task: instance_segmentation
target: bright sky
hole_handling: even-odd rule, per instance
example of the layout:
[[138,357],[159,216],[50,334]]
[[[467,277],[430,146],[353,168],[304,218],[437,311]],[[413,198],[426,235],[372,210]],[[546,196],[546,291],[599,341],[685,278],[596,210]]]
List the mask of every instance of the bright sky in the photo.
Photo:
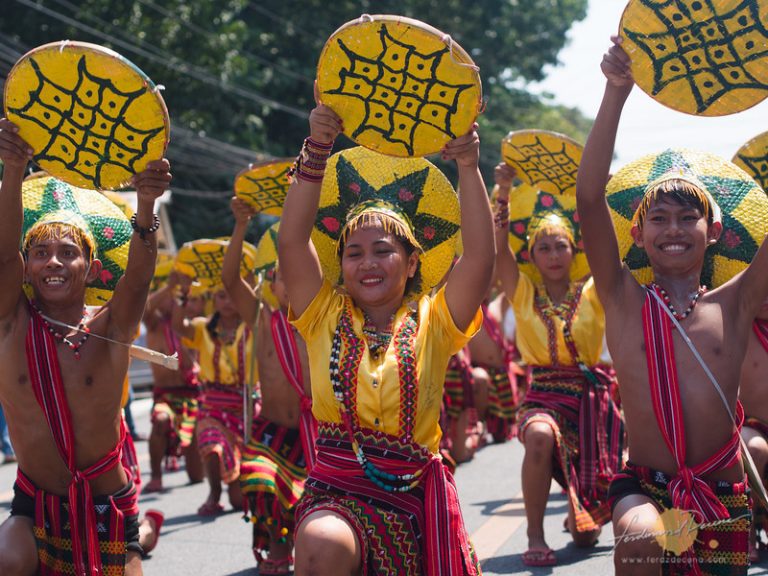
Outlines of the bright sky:
[[[711,152],[730,160],[742,145],[759,134],[768,130],[768,99],[748,110],[732,115],[714,118],[693,116],[672,110],[655,101],[636,86],[626,104],[619,130],[616,147],[617,159],[614,164],[614,170],[643,155],[672,147],[692,148]],[[537,91],[546,91],[554,94],[556,103],[578,108],[588,117],[595,118],[606,82],[599,68],[603,53],[610,47],[610,35],[617,32],[622,12],[626,4],[624,0],[589,0],[588,17],[574,26],[568,34],[570,41],[558,56],[563,65],[549,70],[547,79],[531,88]]]

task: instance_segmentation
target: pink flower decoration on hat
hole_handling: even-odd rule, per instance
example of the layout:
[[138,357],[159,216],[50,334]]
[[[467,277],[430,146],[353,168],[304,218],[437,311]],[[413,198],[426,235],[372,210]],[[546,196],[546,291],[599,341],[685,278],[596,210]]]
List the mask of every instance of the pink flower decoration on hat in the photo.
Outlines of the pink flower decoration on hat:
[[531,261],[529,252],[528,250],[524,250],[520,252],[520,254],[521,258],[527,261]]
[[405,202],[410,201],[414,199],[414,195],[410,190],[403,188],[402,187],[399,191],[398,196],[400,200]]
[[740,245],[742,241],[739,235],[732,230],[729,229],[725,231],[723,240],[725,244],[729,249],[733,249]]
[[351,191],[357,195],[359,195],[361,190],[361,186],[357,183],[353,182],[354,183],[350,183],[348,187]]
[[56,201],[60,201],[62,200],[64,195],[60,189],[57,188],[52,191],[52,196]]
[[423,235],[427,240],[431,240],[434,238],[435,234],[436,233],[434,228],[430,226],[426,226],[423,231]]
[[324,227],[331,233],[335,233],[340,229],[339,221],[335,218],[329,216],[322,219],[321,222]]
[[516,235],[521,236],[526,232],[526,229],[525,225],[521,222],[515,222],[513,225],[513,231]]
[[543,194],[541,197],[541,204],[547,208],[551,207],[554,203],[554,199],[549,195]]
[[577,223],[580,222],[580,218],[578,214],[578,212],[574,212],[572,218],[573,221]]
[[106,269],[102,269],[100,273],[100,279],[102,283],[107,284],[113,279],[113,275],[110,271]]
[[104,228],[103,233],[106,238],[111,240],[114,236],[114,228],[108,226]]

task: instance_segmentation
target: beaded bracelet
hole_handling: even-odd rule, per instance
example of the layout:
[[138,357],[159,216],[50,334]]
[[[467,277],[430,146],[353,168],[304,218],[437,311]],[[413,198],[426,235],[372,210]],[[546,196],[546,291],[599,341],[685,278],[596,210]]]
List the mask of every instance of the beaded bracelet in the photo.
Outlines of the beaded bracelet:
[[504,229],[508,227],[509,221],[508,200],[497,197],[495,201],[496,205],[496,209],[494,212],[494,226],[498,229]]
[[304,141],[302,149],[288,174],[290,176],[294,176],[310,182],[321,182],[323,178],[328,158],[333,147],[333,142],[327,143],[322,143],[314,141],[311,137],[307,137]]
[[160,226],[160,220],[158,214],[153,214],[153,222],[149,228],[143,228],[137,224],[137,219],[136,214],[132,214],[130,221],[131,225],[134,231],[137,232],[142,240],[145,240],[147,234],[151,234],[157,232]]

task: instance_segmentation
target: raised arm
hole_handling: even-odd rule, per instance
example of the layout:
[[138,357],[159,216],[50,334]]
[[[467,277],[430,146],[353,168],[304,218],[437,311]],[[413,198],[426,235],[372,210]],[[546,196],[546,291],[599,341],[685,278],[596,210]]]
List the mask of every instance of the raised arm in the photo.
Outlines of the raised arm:
[[249,204],[240,198],[233,197],[230,204],[235,220],[235,225],[224,256],[222,275],[223,283],[239,314],[248,325],[252,325],[255,320],[257,309],[257,298],[251,287],[240,274],[240,267],[242,258],[243,244],[249,223],[255,212]]
[[493,272],[495,252],[492,214],[484,183],[478,167],[480,142],[475,123],[469,133],[448,143],[442,151],[443,160],[456,160],[459,176],[459,195],[461,211],[461,235],[464,249],[462,254],[448,277],[445,290],[446,301],[455,324],[462,332],[469,326],[488,290]]
[[496,248],[495,272],[504,293],[509,300],[513,300],[519,278],[519,269],[515,254],[510,248],[508,238],[509,232],[508,228],[509,214],[509,198],[512,182],[515,176],[515,170],[505,163],[501,163],[494,169],[495,189],[495,203],[494,224]]
[[[302,314],[320,289],[322,282],[322,273],[317,255],[310,237],[318,209],[322,180],[322,175],[335,138],[342,130],[341,119],[329,108],[319,103],[310,115],[310,136],[301,152],[301,163],[310,170],[298,169],[286,196],[278,236],[278,255],[283,278],[289,295],[292,312],[297,317]],[[310,169],[315,166],[321,166],[320,174]]]
[[153,213],[155,200],[161,196],[167,188],[171,179],[169,162],[165,159],[150,162],[145,170],[133,178],[137,193],[137,208],[134,228],[129,247],[128,261],[124,275],[119,281],[114,294],[108,306],[110,311],[109,336],[116,340],[127,343],[133,340],[144,310],[148,291],[154,272],[157,255],[156,224]]
[[620,298],[623,276],[623,269],[616,236],[605,195],[619,121],[624,104],[634,84],[630,69],[630,59],[620,46],[621,37],[612,37],[613,45],[604,56],[601,66],[607,80],[602,103],[585,146],[577,177],[577,204],[584,247],[600,298],[605,305]]
[[739,284],[739,292],[738,301],[740,305],[739,313],[741,322],[750,325],[759,312],[763,304],[768,298],[768,234],[767,234],[752,261],[748,267],[737,280]]
[[3,162],[3,175],[0,187],[0,237],[0,312],[0,318],[7,318],[14,313],[22,294],[21,287],[23,282],[24,264],[19,248],[23,221],[23,210],[21,192],[25,168],[33,153],[31,147],[19,137],[17,127],[3,117],[0,121],[0,158]]

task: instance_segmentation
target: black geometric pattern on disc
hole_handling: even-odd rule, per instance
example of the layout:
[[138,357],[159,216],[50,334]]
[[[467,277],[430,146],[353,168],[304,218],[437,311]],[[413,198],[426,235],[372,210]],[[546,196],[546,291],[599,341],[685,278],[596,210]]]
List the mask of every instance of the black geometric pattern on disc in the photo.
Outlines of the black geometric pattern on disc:
[[768,191],[768,147],[764,156],[749,156],[745,154],[738,154],[738,158],[750,169],[750,175],[754,178],[764,191]]
[[415,47],[398,40],[390,35],[386,25],[382,24],[379,30],[382,51],[372,58],[358,54],[338,38],[338,44],[350,61],[349,67],[339,70],[339,87],[329,90],[328,94],[338,94],[361,100],[365,106],[365,116],[351,136],[355,139],[366,130],[378,132],[388,142],[404,145],[409,154],[413,155],[415,130],[422,124],[430,125],[452,138],[458,137],[452,125],[452,117],[456,114],[461,93],[465,90],[472,88],[474,84],[450,84],[437,79],[437,69],[445,56],[451,57],[447,47],[426,54],[418,52]]
[[77,63],[77,81],[73,89],[69,90],[46,77],[35,59],[30,57],[30,63],[39,81],[38,87],[29,92],[29,102],[21,108],[8,108],[15,114],[40,126],[49,134],[49,141],[35,155],[36,160],[60,161],[70,170],[79,174],[93,185],[93,189],[102,189],[102,171],[109,165],[117,166],[130,173],[137,173],[136,162],[146,155],[151,139],[164,130],[164,125],[148,130],[142,130],[132,126],[125,121],[125,113],[138,98],[146,93],[145,87],[132,92],[121,91],[107,78],[100,78],[88,71],[86,55],[82,55]]
[[281,208],[284,201],[288,183],[287,176],[290,166],[286,166],[285,170],[275,176],[266,176],[257,178],[247,175],[243,178],[253,185],[253,189],[243,191],[242,194],[249,199],[252,199],[259,207],[262,210],[273,208]]
[[627,29],[623,31],[650,57],[654,71],[654,83],[652,94],[657,95],[669,84],[679,81],[687,81],[697,106],[697,113],[701,114],[727,92],[737,88],[768,90],[768,85],[758,80],[748,72],[745,64],[763,59],[768,67],[768,28],[760,21],[759,4],[762,0],[742,0],[733,10],[719,14],[713,0],[669,1],[641,0],[641,4],[652,10],[656,16],[668,28],[666,32],[646,34]]
[[219,280],[223,266],[224,250],[223,249],[200,251],[195,245],[190,248],[196,256],[193,262],[184,262],[195,270],[195,278],[200,279],[209,279],[213,281]]
[[535,136],[535,143],[524,145],[515,145],[515,151],[523,156],[524,160],[513,160],[521,169],[531,181],[531,185],[535,187],[542,182],[548,182],[554,184],[561,194],[575,185],[579,161],[569,156],[567,152],[567,147],[564,142],[560,151],[553,151],[546,148],[539,136]]

